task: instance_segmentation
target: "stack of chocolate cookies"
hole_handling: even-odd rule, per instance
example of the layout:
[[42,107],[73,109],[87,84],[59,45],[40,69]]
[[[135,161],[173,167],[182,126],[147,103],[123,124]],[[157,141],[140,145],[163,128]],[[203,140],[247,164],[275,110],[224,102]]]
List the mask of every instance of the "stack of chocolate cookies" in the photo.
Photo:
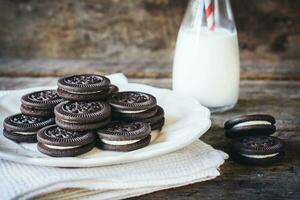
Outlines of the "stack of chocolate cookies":
[[239,116],[227,121],[224,126],[226,136],[231,139],[230,144],[230,153],[232,158],[236,161],[240,163],[250,164],[257,165],[264,165],[273,163],[278,162],[283,159],[284,155],[284,145],[283,141],[278,138],[271,136],[276,130],[275,122],[276,124],[275,118],[269,115],[261,114],[257,114],[255,115],[249,115]]
[[50,156],[58,157],[75,156],[88,152],[96,145],[99,149],[115,151],[132,151],[146,146],[150,143],[151,137],[151,130],[161,129],[164,123],[164,110],[158,105],[155,97],[149,94],[140,92],[118,92],[118,87],[114,85],[110,84],[110,80],[106,77],[94,74],[84,74],[64,77],[58,80],[58,90],[44,90],[24,95],[21,100],[21,113],[7,117],[4,121],[4,128],[3,132],[4,136],[17,142],[37,142],[37,147],[39,151]]
[[56,125],[48,127],[46,127],[38,132],[37,137],[39,151],[47,155],[60,157],[69,156],[75,156],[90,151],[95,145],[95,131],[104,128],[111,120],[111,110],[109,104],[104,101],[111,95],[110,86],[110,80],[103,76],[92,74],[84,74],[82,75],[76,75],[64,77],[58,80],[58,95],[65,100],[57,105],[54,110]]
[[110,87],[110,80],[107,78],[103,76],[92,74],[83,74],[81,75],[74,75],[61,78],[58,81],[58,87],[57,91],[60,97],[61,97],[67,100],[74,101],[98,101],[105,100],[108,98],[112,91],[117,90],[114,86]]
[[110,87],[110,80],[103,76],[92,74],[87,74],[83,75],[76,75],[60,78],[58,81],[58,95],[68,101],[62,102],[55,107],[55,120],[57,125],[67,130],[73,130],[82,131],[95,130],[103,128],[111,121],[111,110],[109,105],[105,101],[110,95],[112,93]]
[[98,131],[99,140],[98,143],[98,147],[104,150],[119,151],[130,151],[134,150],[139,149],[146,146],[150,143],[151,139],[151,128],[149,123],[139,122],[131,122],[113,121],[104,129]]
[[42,129],[38,131],[38,144],[37,146],[39,151],[47,155],[55,157],[71,157],[79,155],[87,152],[94,148],[95,144],[95,136],[94,132],[90,131],[73,131],[64,129],[56,125],[50,125],[52,126],[47,126]]
[[119,92],[114,94],[110,97],[108,101],[112,109],[112,114],[114,119],[117,120],[131,122],[138,121],[148,123],[150,123],[152,130],[161,129],[163,125],[165,120],[164,115],[164,111],[161,107],[157,105],[157,102],[155,97],[149,94],[141,92],[135,92],[128,91],[124,92]]
[[54,115],[54,107],[58,104],[64,100],[58,95],[56,90],[42,90],[44,91],[39,91],[30,93],[25,95],[21,98],[21,112],[24,114],[32,116],[41,117],[53,117]]
[[149,94],[141,92],[131,91],[124,92],[119,92],[112,94],[108,101],[111,107],[112,111],[113,122],[109,124],[106,128],[98,131],[99,138],[98,147],[105,150],[122,151],[130,151],[141,148],[146,146],[150,143],[151,139],[150,131],[161,129],[165,121],[164,116],[164,112],[162,108],[158,105],[155,97]]
[[25,95],[21,98],[21,113],[16,114],[8,117],[4,120],[3,124],[4,128],[3,132],[4,136],[8,138],[17,142],[24,142],[33,143],[37,141],[37,131],[42,128],[48,125],[54,124],[54,107],[58,104],[64,100],[61,97],[60,98],[55,90],[44,90],[30,93]]

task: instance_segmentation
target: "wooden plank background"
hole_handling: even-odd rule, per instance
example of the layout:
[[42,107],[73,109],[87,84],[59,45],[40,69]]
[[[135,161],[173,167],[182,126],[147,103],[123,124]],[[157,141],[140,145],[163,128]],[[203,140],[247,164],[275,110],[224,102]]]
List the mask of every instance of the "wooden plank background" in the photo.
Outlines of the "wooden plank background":
[[[50,1],[28,0],[0,0],[0,76],[49,76],[55,76],[72,72],[83,68],[88,71],[95,72],[102,72],[121,71],[132,77],[170,77],[173,54],[177,33],[188,0],[55,0]],[[300,80],[300,1],[290,0],[231,0],[239,33],[239,42],[241,54],[242,79],[287,79]],[[46,59],[46,63],[40,60],[32,60],[30,59]],[[39,66],[43,62],[43,69]],[[62,59],[67,62],[58,62]],[[55,63],[60,63],[59,68]],[[16,62],[15,58],[21,59]]]

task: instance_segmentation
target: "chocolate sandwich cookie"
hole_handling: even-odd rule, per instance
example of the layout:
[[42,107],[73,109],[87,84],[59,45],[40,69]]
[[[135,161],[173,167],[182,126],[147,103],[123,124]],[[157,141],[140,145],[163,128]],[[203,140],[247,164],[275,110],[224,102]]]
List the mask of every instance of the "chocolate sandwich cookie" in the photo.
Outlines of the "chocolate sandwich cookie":
[[56,90],[42,90],[44,91],[39,91],[30,93],[23,96],[22,95],[21,102],[21,112],[24,114],[32,116],[43,117],[50,117],[54,116],[54,107],[58,104],[64,100],[60,97],[59,97]]
[[110,94],[110,88],[109,90],[110,81],[109,79],[103,76],[94,74],[83,74],[79,75],[76,75],[64,77],[59,79],[58,82],[58,91],[57,89],[59,96],[60,96],[68,100],[79,101],[96,101],[106,99]]
[[269,136],[265,136],[249,136],[237,138],[233,139],[231,143],[231,156],[238,162],[249,164],[261,165],[270,164],[280,161],[284,156],[284,143],[280,139],[273,137]]
[[99,138],[98,147],[104,150],[119,151],[131,151],[142,148],[146,146],[150,143],[151,137],[150,132],[151,134],[151,128],[148,123],[138,122],[123,122],[113,121],[104,129],[97,131]]
[[269,135],[273,134],[276,130],[274,117],[273,117],[269,115],[259,114],[255,114],[257,115],[245,115],[236,117],[228,121],[224,124],[225,132],[226,136],[230,138],[231,138],[250,135]]
[[111,118],[111,111],[110,107],[107,103],[103,102],[76,102],[66,101],[59,104],[55,107],[55,118],[56,124],[62,128],[69,130],[78,130],[82,131],[99,129],[104,127],[110,122]]
[[149,94],[141,92],[134,92],[128,91],[130,92],[119,92],[112,94],[112,95],[108,100],[109,104],[111,105],[112,109],[113,118],[118,119],[116,120],[125,119],[138,120],[147,118],[152,116],[156,114],[157,110],[156,103],[157,105],[156,99],[155,97]]
[[37,132],[38,147],[37,145],[39,151],[47,155],[55,157],[71,157],[79,155],[87,152],[91,150],[94,146],[95,136],[95,132],[83,132],[66,130],[55,125],[51,125],[44,128]]
[[25,142],[32,143],[37,141],[36,138],[36,132],[40,129],[44,127],[49,125],[54,124],[54,118],[37,117],[25,115],[20,113],[21,114],[16,114],[8,117],[4,120],[3,124],[4,128],[3,131],[3,135],[7,138],[13,140],[17,142]]

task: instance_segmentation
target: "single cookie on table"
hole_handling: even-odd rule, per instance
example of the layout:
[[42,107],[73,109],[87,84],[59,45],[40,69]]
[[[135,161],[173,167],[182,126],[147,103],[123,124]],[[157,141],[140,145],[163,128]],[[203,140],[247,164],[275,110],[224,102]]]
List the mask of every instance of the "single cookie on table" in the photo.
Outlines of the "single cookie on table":
[[95,133],[90,131],[84,132],[66,130],[55,125],[51,125],[43,128],[44,129],[39,130],[37,134],[38,146],[37,146],[39,151],[44,154],[55,157],[71,157],[86,153],[92,149],[95,145]]
[[38,117],[30,116],[19,113],[8,117],[4,119],[3,125],[4,129],[3,130],[3,135],[7,138],[11,140],[13,140],[17,142],[23,142],[32,143],[37,141],[36,136],[36,132],[40,129],[44,127],[55,123],[53,118]]
[[80,75],[74,75],[61,78],[58,81],[58,87],[57,91],[59,95],[60,96],[65,99],[69,100],[78,101],[92,101],[105,100],[110,94],[110,90],[109,88],[110,84],[110,80],[107,78],[103,76],[95,74],[82,74]]
[[60,97],[59,97],[56,90],[44,90],[40,91],[34,92],[22,96],[21,101],[21,112],[24,114],[32,116],[43,117],[53,117],[54,115],[54,107],[58,104],[64,100]]
[[243,137],[235,138],[231,141],[231,154],[232,158],[238,162],[247,164],[260,165],[265,165],[270,164],[281,161],[284,156],[284,145],[283,141],[277,138],[270,136],[266,136],[260,135],[262,136],[247,136]]
[[244,115],[236,117],[227,121],[224,125],[225,133],[227,137],[231,138],[250,135],[269,135],[273,134],[276,130],[275,124],[275,120],[273,116],[262,114],[256,114],[252,115]]
[[111,120],[111,110],[109,105],[105,102],[79,102],[65,101],[55,106],[55,118],[56,124],[62,128],[69,130],[76,130],[83,131],[99,129],[105,127]]
[[105,150],[118,151],[131,151],[142,148],[146,146],[150,143],[151,139],[151,129],[150,124],[142,122],[123,122],[113,121],[104,129],[97,131],[99,139],[97,146],[101,149]]

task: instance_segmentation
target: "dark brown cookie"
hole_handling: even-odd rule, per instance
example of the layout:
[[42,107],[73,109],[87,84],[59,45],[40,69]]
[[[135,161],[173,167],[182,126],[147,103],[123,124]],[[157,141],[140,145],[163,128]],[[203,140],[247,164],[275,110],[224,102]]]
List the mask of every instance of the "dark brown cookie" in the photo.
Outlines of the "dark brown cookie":
[[36,117],[26,115],[22,114],[16,114],[6,118],[3,123],[4,128],[3,132],[4,136],[12,140],[19,142],[36,142],[36,132],[40,129],[44,127],[49,125],[54,124],[54,118]]
[[56,90],[41,90],[43,91],[38,91],[27,94],[23,96],[22,95],[21,102],[22,104],[28,107],[32,107],[44,109],[52,109],[59,103],[63,101],[63,99],[59,97]]
[[82,123],[87,122],[91,122],[100,121],[107,118],[111,116],[111,110],[109,105],[105,102],[95,101],[97,102],[80,102],[64,101],[55,107],[55,116],[60,119],[66,121]]
[[92,122],[86,123],[88,122],[80,123],[76,122],[64,121],[58,118],[55,118],[55,121],[58,126],[68,130],[77,130],[81,131],[94,130],[100,129],[105,127],[111,120],[111,118],[109,117],[99,121]]
[[257,114],[253,115],[247,115],[239,116],[227,121],[224,125],[225,133],[227,137],[232,138],[250,135],[268,135],[273,134],[276,130],[274,117],[273,117],[269,115],[260,114]]
[[32,116],[43,117],[49,117],[54,116],[54,107],[58,104],[64,100],[60,97],[59,97],[56,91],[57,90],[42,90],[44,91],[39,91],[30,93],[25,95],[21,98],[21,104],[22,102],[21,108],[21,112],[24,114]]
[[267,164],[271,162],[280,161],[277,159],[282,158],[282,157],[284,150],[284,143],[279,139],[274,137],[268,136],[264,136],[260,135],[262,136],[250,136],[235,138],[231,141],[231,150],[233,157],[239,159],[238,161],[244,162],[248,162],[250,164]]
[[151,129],[149,125],[149,124],[141,122],[130,122],[114,121],[109,124],[108,124],[106,128],[97,131],[98,134],[100,139],[112,140],[117,141],[124,141],[140,139],[144,138],[150,134],[151,133]]
[[237,153],[232,151],[230,154],[230,156],[232,159],[238,163],[249,165],[270,165],[282,161],[285,155],[285,152],[281,152],[276,155],[262,159],[255,159],[246,157],[241,155]]
[[108,101],[111,106],[113,111],[120,112],[124,113],[128,111],[144,111],[152,108],[156,106],[156,98],[153,96],[149,94],[141,92],[137,92],[130,91],[126,92],[119,92],[112,94],[112,95]]
[[108,89],[108,88],[110,84],[110,80],[107,78],[103,76],[95,74],[81,74],[79,75],[74,75],[61,78],[58,81],[58,88],[59,88],[70,93],[79,94],[85,94],[91,92],[100,92],[100,91]]
[[61,78],[58,81],[58,95],[68,100],[79,101],[92,101],[105,100],[110,94],[110,88],[109,90],[110,81],[109,79],[103,76],[95,74],[83,74],[79,75],[74,75]]
[[99,138],[98,146],[104,150],[125,151],[130,151],[138,149],[143,147],[149,144],[151,138],[150,134],[152,129],[148,123],[138,122],[126,122],[114,121],[109,124],[105,129],[99,130],[97,131]]
[[22,104],[20,108],[20,111],[24,114],[31,116],[42,117],[54,117],[54,109],[48,110],[50,109],[36,109],[33,107],[28,107]]
[[101,142],[98,142],[97,145],[100,149],[112,151],[117,151],[126,152],[135,150],[140,149],[147,146],[150,143],[151,139],[151,135],[150,135],[145,138],[137,142],[132,144],[122,145],[112,145]]
[[7,138],[16,142],[18,142],[33,143],[37,142],[36,136],[36,132],[19,132],[9,131],[5,129],[3,129],[3,135]]
[[70,93],[59,88],[57,90],[59,96],[62,97],[67,100],[78,101],[95,101],[106,100],[110,95],[111,94],[109,89],[106,89],[99,92],[92,92],[88,94],[89,93],[83,94],[78,94]]
[[157,113],[156,100],[156,98],[149,94],[140,92],[117,92],[119,93],[114,93],[108,101],[112,108],[112,111],[113,119],[117,120],[130,121],[141,121],[144,119],[149,118],[153,116]]
[[75,129],[84,130],[92,130],[102,128],[110,122],[111,114],[110,106],[104,102],[76,102],[66,101],[61,103],[55,107],[55,117],[57,125],[63,128],[71,130],[77,130]]
[[86,153],[90,151],[95,147],[95,143],[94,142],[92,143],[75,148],[71,149],[66,149],[62,150],[50,148],[44,144],[43,143],[39,143],[38,142],[37,147],[40,152],[49,156],[56,157],[73,157]]
[[86,132],[72,131],[61,128],[56,125],[52,125],[44,128],[38,131],[37,135],[38,145],[38,150],[43,153],[51,156],[58,157],[63,157],[76,156],[87,152],[91,150],[94,146],[95,137],[95,133],[90,131]]
[[257,122],[255,121],[269,122],[271,124],[275,124],[276,122],[274,117],[270,115],[262,114],[253,114],[249,115],[243,115],[237,116],[225,122],[224,127],[225,129],[229,129],[232,128],[232,127],[244,122]]

